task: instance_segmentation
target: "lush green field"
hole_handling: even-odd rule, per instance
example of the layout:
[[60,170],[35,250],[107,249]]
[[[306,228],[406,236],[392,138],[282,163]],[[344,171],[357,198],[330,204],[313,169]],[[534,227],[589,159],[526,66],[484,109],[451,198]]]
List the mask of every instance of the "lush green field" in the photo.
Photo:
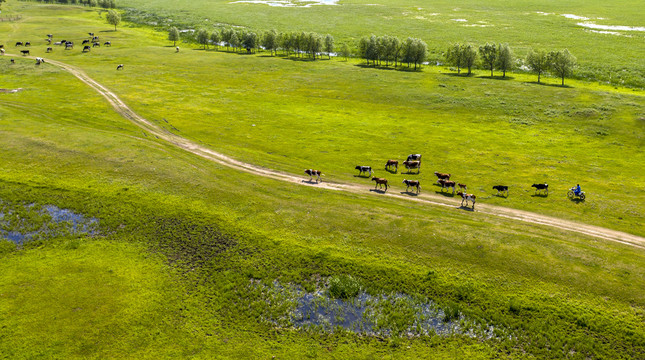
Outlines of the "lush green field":
[[[347,42],[355,46],[360,37],[373,34],[420,38],[428,43],[431,59],[439,59],[450,43],[465,42],[480,44],[491,42],[507,43],[523,58],[530,48],[553,49],[567,48],[578,58],[581,68],[577,75],[620,83],[624,81],[634,86],[644,87],[645,68],[641,59],[645,56],[642,44],[645,37],[645,31],[611,31],[607,33],[598,33],[577,25],[584,20],[563,17],[568,14],[588,18],[588,21],[599,25],[644,27],[643,5],[638,2],[621,0],[610,2],[581,0],[561,2],[523,0],[510,3],[505,1],[468,1],[457,4],[451,1],[424,2],[404,0],[375,1],[367,0],[340,0],[337,6],[283,7],[223,0],[213,1],[121,0],[119,6],[136,9],[130,16],[138,21],[167,26],[173,24],[189,28],[200,26],[210,28],[226,25],[244,26],[255,30],[306,31],[332,34],[339,43]],[[287,1],[296,5],[304,5],[295,1]],[[152,16],[142,16],[139,11]]]
[[[282,183],[218,166],[157,141],[115,113],[105,100],[70,75],[48,64],[35,68],[32,60],[0,58],[1,88],[24,88],[16,94],[0,94],[0,199],[11,208],[52,204],[100,219],[101,236],[54,238],[15,249],[4,241],[0,258],[0,353],[8,357],[119,357],[152,358],[166,357],[457,358],[641,358],[645,351],[644,251],[556,230],[485,216],[365,195],[340,194]],[[294,173],[313,166],[325,168],[328,180],[352,181],[355,162],[376,164],[417,151],[424,152],[424,164],[457,174],[479,194],[486,194],[494,182],[506,180],[519,188],[507,199],[490,198],[483,201],[553,214],[642,234],[642,194],[617,188],[642,188],[642,95],[573,81],[571,89],[537,85],[519,77],[505,82],[481,78],[464,79],[432,71],[417,73],[363,70],[351,63],[331,61],[314,64],[259,56],[248,57],[184,49],[178,55],[164,45],[163,35],[141,28],[123,28],[113,33],[92,11],[9,2],[10,10],[24,14],[19,23],[0,23],[4,43],[39,38],[47,32],[74,39],[91,30],[115,44],[86,54],[56,49],[50,57],[74,64],[121,95],[136,111],[188,137],[243,160]],[[268,303],[267,295],[249,283],[254,278],[270,288],[275,280],[312,289],[318,278],[352,273],[370,293],[402,293],[434,300],[441,306],[457,305],[467,321],[495,326],[501,336],[490,339],[465,336],[374,337],[277,327],[266,319],[285,315],[288,303]],[[590,174],[582,185],[593,194],[585,204],[570,203],[557,190],[548,198],[533,198],[526,184],[539,175],[562,188],[585,172]],[[410,321],[393,310],[392,322]],[[126,71],[115,73],[117,63],[126,63]],[[432,169],[425,169],[419,177],[429,180]],[[44,44],[32,52],[43,56]]]

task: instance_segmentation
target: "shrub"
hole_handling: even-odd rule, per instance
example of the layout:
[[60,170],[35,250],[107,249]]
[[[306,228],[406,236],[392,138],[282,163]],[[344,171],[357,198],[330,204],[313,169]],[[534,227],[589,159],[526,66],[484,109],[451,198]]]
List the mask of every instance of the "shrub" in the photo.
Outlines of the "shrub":
[[341,275],[332,277],[329,281],[329,290],[330,296],[334,298],[347,299],[357,296],[361,289],[360,283],[354,278],[350,275]]

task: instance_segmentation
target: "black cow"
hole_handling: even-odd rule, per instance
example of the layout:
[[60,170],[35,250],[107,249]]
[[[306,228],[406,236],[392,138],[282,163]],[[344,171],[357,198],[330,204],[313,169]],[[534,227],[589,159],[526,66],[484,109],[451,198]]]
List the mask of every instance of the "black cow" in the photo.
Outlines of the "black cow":
[[66,51],[68,49],[72,49],[74,46],[73,42],[65,42],[65,47]]
[[536,193],[540,190],[545,190],[547,195],[548,195],[548,184],[544,183],[545,184],[534,184],[531,186],[536,188]]
[[100,47],[100,43],[96,42],[95,44],[94,42],[92,46],[95,47]]
[[53,48],[51,47],[47,47],[46,52],[49,53],[53,51]]
[[421,161],[421,154],[409,154],[406,161]]
[[23,42],[16,42],[15,46],[23,46]]
[[91,46],[85,45],[82,51],[83,52],[89,51],[91,50]]
[[500,185],[495,185],[497,186],[493,186],[493,189],[498,191],[497,194],[498,196],[501,193],[505,192],[507,197],[508,195],[508,186]]
[[53,34],[47,34],[47,37],[51,39],[52,37],[53,39]]
[[30,53],[30,51],[28,50],[21,50],[21,53],[23,56],[31,54]]
[[91,37],[95,36],[94,35],[94,34],[95,33],[91,32],[87,34]]
[[371,166],[356,166],[355,169],[358,170],[359,170],[359,175],[360,177],[362,173],[369,173],[369,176],[372,176],[372,170]]
[[31,45],[29,41],[27,43],[26,41],[24,45],[26,46],[30,46]]
[[405,184],[406,184],[406,192],[408,192],[408,189],[411,187],[416,187],[416,193],[418,194],[420,191],[420,182],[417,180],[410,180],[404,179],[402,183]]
[[116,70],[120,70],[124,69],[124,65],[123,64],[119,64],[116,69]]
[[86,39],[82,41],[82,45],[89,44],[90,42],[90,40],[88,39]]
[[106,41],[104,44],[104,46],[111,46],[111,42],[110,41]]

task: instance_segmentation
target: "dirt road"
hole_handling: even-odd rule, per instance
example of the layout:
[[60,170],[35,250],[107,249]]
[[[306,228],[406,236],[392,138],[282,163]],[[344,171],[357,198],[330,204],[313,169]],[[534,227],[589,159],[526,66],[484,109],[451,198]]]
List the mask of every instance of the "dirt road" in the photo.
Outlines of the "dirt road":
[[[151,134],[176,146],[206,159],[220,164],[256,175],[300,185],[316,187],[332,191],[340,191],[366,195],[372,194],[380,196],[385,196],[449,208],[455,211],[463,211],[457,204],[455,198],[449,203],[445,198],[431,194],[422,194],[415,196],[397,193],[379,193],[370,191],[363,185],[324,182],[320,183],[309,182],[304,174],[293,175],[242,162],[202,146],[192,141],[167,131],[135,113],[113,92],[91,78],[81,70],[73,66],[58,61],[46,59],[47,63],[57,66],[67,71],[91,87],[108,100],[116,111],[124,117]],[[531,212],[484,204],[477,204],[477,212],[523,222],[546,226],[578,233],[639,248],[645,249],[645,238],[622,232],[586,224],[560,219]]]

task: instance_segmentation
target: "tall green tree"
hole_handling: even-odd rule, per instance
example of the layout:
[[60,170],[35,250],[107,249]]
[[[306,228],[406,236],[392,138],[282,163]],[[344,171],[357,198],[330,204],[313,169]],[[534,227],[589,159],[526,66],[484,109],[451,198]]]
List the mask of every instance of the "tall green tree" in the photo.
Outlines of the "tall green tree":
[[328,34],[325,36],[324,43],[324,52],[326,52],[328,56],[328,59],[330,59],[330,55],[333,51],[334,53],[334,39],[332,35]]
[[258,37],[257,33],[253,32],[248,32],[243,35],[242,40],[242,47],[244,47],[247,51],[248,52],[252,51],[259,45],[258,42]]
[[168,40],[173,41],[173,46],[176,46],[176,42],[180,40],[180,34],[179,30],[175,27],[171,27],[168,34]]
[[503,71],[503,77],[505,77],[507,71],[512,70],[514,63],[514,58],[513,53],[511,49],[508,44],[498,44],[498,54],[496,62],[496,69]]
[[449,65],[456,66],[458,74],[460,73],[461,69],[464,65],[464,53],[462,49],[462,45],[457,43],[450,45],[445,55],[446,61]]
[[571,75],[576,65],[576,58],[572,55],[571,55],[567,49],[560,51],[553,51],[548,54],[548,58],[549,68],[554,73],[561,77],[562,81],[561,85],[564,86],[564,81],[565,77]]
[[208,44],[209,36],[210,38],[208,31],[204,29],[199,29],[196,35],[196,39],[198,43],[204,46],[204,49],[206,49]]
[[352,56],[351,55],[351,50],[348,44],[347,43],[343,43],[340,49],[339,54],[340,56],[344,57],[345,61],[347,61],[348,57]]
[[481,58],[482,64],[485,69],[490,69],[491,73],[491,77],[493,77],[493,72],[497,59],[498,54],[496,45],[487,43],[484,45],[479,47],[479,54]]
[[210,39],[213,44],[214,45],[216,50],[217,50],[221,41],[221,34],[217,29],[210,34]]
[[271,56],[273,56],[278,47],[278,34],[276,30],[272,30],[265,33],[263,38],[262,41],[262,46],[266,49],[270,50],[271,54]]
[[530,70],[538,75],[538,85],[540,81],[541,74],[547,71],[549,67],[549,62],[548,55],[545,51],[541,50],[538,51],[530,50],[526,57],[525,62],[527,66]]
[[113,10],[108,10],[108,12],[106,16],[107,23],[115,26],[115,32],[117,28],[118,23],[119,25],[121,21],[121,16],[117,11]]
[[466,75],[471,75],[472,71],[472,67],[473,67],[477,60],[477,51],[476,51],[474,46],[470,44],[466,44],[461,46],[462,56],[462,60],[464,65],[468,70],[468,74]]
[[229,40],[230,44],[230,46],[234,48],[234,52],[235,50],[236,52],[239,47],[241,42],[236,31],[232,30],[232,32]]

